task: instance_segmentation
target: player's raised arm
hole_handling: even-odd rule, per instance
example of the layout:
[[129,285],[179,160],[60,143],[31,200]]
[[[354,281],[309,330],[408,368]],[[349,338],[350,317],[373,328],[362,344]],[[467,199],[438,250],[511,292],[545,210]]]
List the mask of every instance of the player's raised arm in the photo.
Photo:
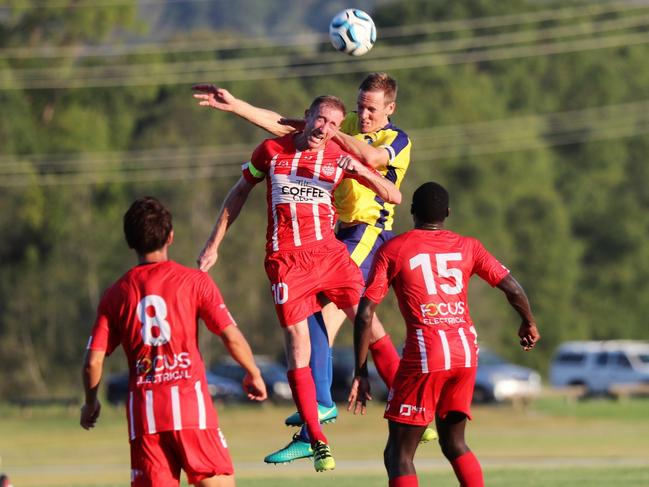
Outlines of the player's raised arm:
[[500,281],[500,283],[496,286],[504,292],[510,305],[517,311],[522,321],[518,333],[520,340],[520,344],[524,350],[531,350],[541,337],[536,325],[527,296],[523,288],[514,277],[509,274]]
[[348,152],[367,165],[375,169],[382,169],[386,167],[390,160],[390,153],[383,147],[375,147],[360,139],[358,139],[339,130],[333,139],[338,143]]
[[218,249],[224,237],[227,230],[236,219],[245,203],[254,185],[250,183],[242,176],[228,193],[221,207],[214,227],[197,260],[200,270],[206,272],[215,264],[218,257]]
[[259,107],[254,106],[243,100],[237,98],[224,88],[218,87],[212,84],[197,84],[192,87],[192,89],[199,92],[194,94],[194,98],[199,99],[199,106],[205,106],[224,111],[232,112],[244,119],[265,130],[277,136],[282,136],[291,133],[296,130],[292,126],[279,123],[284,117],[276,112]]
[[344,156],[338,161],[338,165],[347,173],[358,176],[359,182],[371,189],[386,202],[394,204],[400,204],[402,199],[401,193],[397,186],[375,170],[348,156]]
[[220,336],[225,346],[233,359],[243,367],[246,371],[246,375],[243,380],[242,387],[247,394],[249,399],[257,401],[261,401],[267,399],[267,390],[259,369],[255,362],[252,351],[246,339],[236,325],[232,325],[225,328]]
[[86,353],[82,370],[82,377],[85,395],[85,400],[81,409],[80,424],[86,430],[93,428],[97,422],[101,409],[101,405],[97,396],[99,384],[102,376],[105,357],[105,351],[89,350]]

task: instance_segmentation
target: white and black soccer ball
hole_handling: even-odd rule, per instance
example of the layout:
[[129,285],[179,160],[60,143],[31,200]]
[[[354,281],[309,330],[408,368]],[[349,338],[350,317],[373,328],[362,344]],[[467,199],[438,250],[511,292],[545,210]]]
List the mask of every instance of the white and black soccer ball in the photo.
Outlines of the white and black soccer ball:
[[353,56],[359,56],[368,52],[373,46],[376,40],[376,27],[371,17],[364,11],[357,9],[347,9],[340,12],[334,16],[330,23],[329,32],[330,39],[333,46],[337,50]]

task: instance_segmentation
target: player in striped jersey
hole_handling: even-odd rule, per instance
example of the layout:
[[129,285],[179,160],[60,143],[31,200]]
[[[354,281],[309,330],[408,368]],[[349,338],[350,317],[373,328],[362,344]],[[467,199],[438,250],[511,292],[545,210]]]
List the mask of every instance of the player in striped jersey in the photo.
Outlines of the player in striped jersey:
[[[390,117],[396,109],[397,82],[385,73],[370,73],[360,84],[357,99],[357,110],[347,114],[335,139],[348,151],[377,170],[384,177],[399,187],[409,166],[411,142],[406,133],[391,122]],[[335,190],[335,205],[339,215],[337,238],[345,244],[352,258],[361,270],[366,281],[376,250],[393,236],[392,225],[395,205],[383,200],[358,182],[351,179],[342,182]],[[312,353],[311,366],[314,376],[319,412],[322,422],[334,422],[338,413],[331,396],[332,368],[331,346],[346,316],[334,306],[328,305],[309,318]],[[285,135],[304,124],[302,120],[288,121],[276,112],[253,106],[235,97],[226,90],[212,85],[198,85],[193,88],[202,93],[194,95],[201,105],[232,112],[276,135]],[[400,358],[390,337],[375,314],[370,349],[379,374],[389,388],[396,372]],[[264,460],[269,463],[283,463],[312,455],[307,432],[304,426],[287,446],[267,456]],[[297,426],[303,423],[298,413],[286,418],[286,425]],[[429,441],[437,438],[433,428],[427,428],[421,441]]]
[[495,259],[477,239],[464,237],[444,229],[444,221],[449,213],[449,197],[445,189],[437,183],[428,182],[414,192],[411,210],[416,227],[381,246],[377,255],[367,288],[358,310],[354,333],[356,369],[348,406],[363,415],[370,392],[366,366],[372,316],[376,307],[387,294],[389,286],[393,286],[407,329],[406,341],[402,359],[389,395],[385,415],[389,423],[389,435],[384,456],[391,487],[410,487],[418,485],[413,460],[420,437],[425,427],[435,419],[443,453],[451,463],[461,486],[480,487],[484,485],[480,464],[465,442],[464,433],[467,418],[471,418],[470,409],[478,360],[477,334],[469,313],[467,294],[469,278],[474,274],[503,291],[510,305],[518,312],[522,321],[518,331],[520,343],[524,350],[531,350],[540,338],[528,300],[523,289],[506,268]]
[[243,382],[244,389],[252,400],[266,399],[266,388],[247,341],[237,327],[222,299],[219,289],[207,274],[178,264],[168,259],[168,248],[173,240],[172,218],[166,208],[155,198],[147,197],[135,201],[124,216],[124,231],[128,245],[137,253],[138,263],[105,292],[99,305],[96,319],[88,345],[82,373],[85,392],[85,402],[81,411],[80,425],[86,429],[94,427],[100,413],[97,391],[101,379],[104,361],[120,344],[123,348],[129,365],[129,391],[127,405],[127,416],[131,455],[131,483],[133,487],[179,485],[181,469],[185,471],[190,484],[206,487],[235,486],[232,462],[207,386],[205,368],[198,346],[198,318],[202,319],[210,331],[219,336],[231,355],[247,372]]
[[304,130],[277,138],[266,140],[256,148],[249,163],[243,166],[243,175],[226,197],[213,230],[199,257],[199,267],[206,271],[216,262],[219,246],[227,229],[236,218],[253,187],[265,179],[267,188],[268,218],[265,266],[278,317],[284,332],[288,366],[288,376],[296,405],[308,431],[316,471],[329,470],[335,466],[327,440],[320,427],[314,382],[309,364],[311,355],[310,336],[307,318],[320,309],[319,299],[325,297],[353,318],[363,285],[362,275],[343,244],[334,235],[333,228],[337,217],[333,203],[334,189],[346,178],[352,177],[375,192],[383,201],[400,203],[401,194],[394,184],[374,170],[353,159],[333,140],[345,115],[344,104],[333,96],[317,97],[308,110]]

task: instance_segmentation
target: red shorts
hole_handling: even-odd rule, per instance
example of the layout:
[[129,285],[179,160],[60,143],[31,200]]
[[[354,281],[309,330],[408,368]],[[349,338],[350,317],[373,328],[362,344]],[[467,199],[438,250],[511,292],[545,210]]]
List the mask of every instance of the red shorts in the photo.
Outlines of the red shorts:
[[463,367],[425,373],[404,371],[401,366],[397,372],[389,395],[384,417],[395,422],[417,425],[427,425],[434,421],[436,414],[442,418],[452,411],[457,411],[463,413],[471,420],[471,414],[470,407],[472,399],[477,367]]
[[187,473],[188,484],[194,484],[204,479],[217,475],[233,475],[234,471],[230,455],[224,438],[219,428],[203,430],[193,429],[161,432],[156,434],[140,436],[131,441],[131,487],[179,486],[180,474],[181,469]]
[[362,275],[358,267],[352,260],[344,244],[335,239],[330,242],[303,250],[280,251],[267,255],[265,262],[265,268],[271,284],[271,291],[280,323],[284,327],[291,326],[306,319],[320,308],[317,294],[321,294],[340,308],[347,308],[357,305],[364,285]]

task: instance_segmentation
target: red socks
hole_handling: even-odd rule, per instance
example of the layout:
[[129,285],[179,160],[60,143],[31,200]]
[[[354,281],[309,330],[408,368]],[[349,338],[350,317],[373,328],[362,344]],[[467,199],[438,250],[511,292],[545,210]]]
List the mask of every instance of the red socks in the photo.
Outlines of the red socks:
[[303,419],[313,445],[317,441],[328,442],[320,427],[317,407],[315,386],[310,368],[308,366],[287,371],[287,376],[291,389],[294,401],[300,414]]
[[394,345],[391,340],[390,336],[386,334],[378,340],[371,344],[369,348],[375,365],[380,376],[389,389],[391,387],[400,362],[400,358]]
[[460,482],[460,487],[484,487],[484,481],[481,467],[479,462],[473,453],[469,451],[451,462],[457,478]]
[[418,479],[416,473],[411,475],[400,476],[389,480],[389,487],[418,487]]

